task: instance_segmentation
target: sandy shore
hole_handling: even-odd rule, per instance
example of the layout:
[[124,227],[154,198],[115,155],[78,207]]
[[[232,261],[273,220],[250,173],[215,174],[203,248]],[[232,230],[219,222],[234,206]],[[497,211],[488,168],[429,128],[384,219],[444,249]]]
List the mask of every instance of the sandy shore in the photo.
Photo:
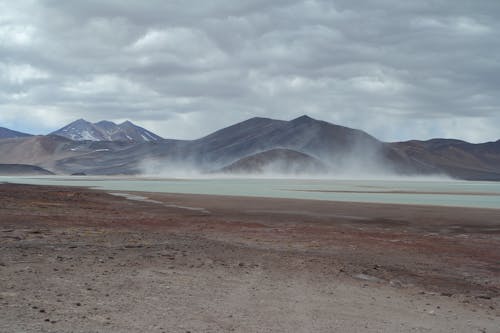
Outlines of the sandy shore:
[[0,184],[0,332],[500,332],[500,210],[420,206],[365,204],[299,200],[143,193],[132,193],[132,197],[79,188]]

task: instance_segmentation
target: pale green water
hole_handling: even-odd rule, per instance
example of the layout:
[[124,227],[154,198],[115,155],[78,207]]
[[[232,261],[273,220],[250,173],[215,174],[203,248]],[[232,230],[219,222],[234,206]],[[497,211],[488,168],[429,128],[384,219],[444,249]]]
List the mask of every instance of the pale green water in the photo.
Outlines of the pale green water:
[[[48,185],[83,186],[107,190],[136,191],[195,194],[230,195],[266,197],[324,200],[402,204],[410,204],[490,208],[500,209],[500,182],[477,182],[444,180],[440,181],[380,180],[344,180],[322,179],[255,179],[251,178],[239,179],[235,178],[223,179],[165,179],[143,178],[95,177],[73,177],[47,176],[45,177],[0,177],[0,182]],[[396,191],[405,193],[389,193]],[[410,192],[426,192],[424,193],[408,193]]]

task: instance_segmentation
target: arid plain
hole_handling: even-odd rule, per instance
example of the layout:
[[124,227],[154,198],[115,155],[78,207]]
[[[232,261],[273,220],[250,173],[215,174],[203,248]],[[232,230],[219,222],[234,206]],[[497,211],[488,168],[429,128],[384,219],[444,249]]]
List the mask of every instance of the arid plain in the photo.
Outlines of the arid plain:
[[498,332],[500,318],[500,210],[425,206],[348,203],[300,200],[149,193],[132,193],[147,198],[141,201],[86,188],[0,184],[0,332],[350,332]]

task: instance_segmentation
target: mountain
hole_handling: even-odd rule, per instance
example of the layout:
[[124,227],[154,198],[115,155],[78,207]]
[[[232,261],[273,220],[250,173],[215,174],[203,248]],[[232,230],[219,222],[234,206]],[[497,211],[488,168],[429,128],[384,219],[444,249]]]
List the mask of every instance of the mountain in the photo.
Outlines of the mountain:
[[415,165],[419,164],[443,173],[460,179],[477,180],[491,180],[500,181],[500,141],[475,144],[453,139],[433,139],[426,141],[421,141],[415,140],[403,142],[398,142],[390,144],[391,148],[404,159]]
[[[156,142],[123,142],[123,147],[93,149],[89,147],[77,147],[73,144],[66,147],[63,154],[55,155],[51,166],[45,160],[40,163],[29,163],[51,168],[59,173],[68,173],[83,172],[87,174],[129,174],[140,173],[150,162],[165,168],[174,168],[180,165],[203,172],[211,172],[225,167],[245,157],[275,149],[286,149],[309,155],[326,165],[338,168],[348,168],[353,163],[352,156],[357,155],[361,165],[367,165],[382,156],[385,148],[384,144],[365,132],[336,125],[303,116],[290,121],[277,120],[265,118],[253,118],[217,131],[200,139],[188,141],[176,140],[164,140]],[[84,132],[86,137],[98,137],[91,130],[108,130],[114,127],[112,122],[104,122],[93,124],[80,120],[54,133],[73,134],[81,134],[72,138],[79,140]],[[0,162],[4,159],[0,155]]]
[[339,164],[346,163],[349,156],[358,152],[361,159],[367,159],[379,155],[378,153],[384,149],[383,143],[362,131],[348,128],[313,119],[307,116],[303,116],[290,121],[286,121],[263,118],[253,118],[217,131],[200,139],[187,142],[179,142],[177,146],[169,148],[169,157],[194,163],[202,168],[208,169],[225,166],[243,157],[273,149],[280,148],[293,150],[307,154],[319,159],[329,164]]
[[[132,150],[140,144],[136,143],[117,141],[118,142],[104,141],[75,141],[56,135],[49,135],[45,136],[35,136],[23,138],[6,139],[0,140],[0,164],[22,164],[35,165],[49,170],[53,172],[67,174],[84,171],[86,168],[84,164],[87,160],[90,166],[94,164],[103,163],[111,167],[114,167],[105,161],[107,157],[118,153],[121,150]],[[61,161],[71,161],[72,158],[76,159],[75,163],[69,163],[63,168],[58,166]],[[120,169],[116,168],[114,174],[122,173]],[[132,155],[127,153],[126,158],[130,159]]]
[[14,138],[0,140],[0,164],[24,164],[41,166],[50,169],[53,165],[55,160],[71,155],[72,151],[64,147],[70,145],[72,141],[63,137],[53,136],[30,136],[32,137]]
[[126,121],[120,124],[116,124],[110,121],[102,121],[95,123],[91,123],[83,119],[79,119],[50,134],[68,138],[75,141],[116,141],[139,142],[157,142],[163,140],[161,137],[143,128],[136,125],[129,121]]
[[15,164],[0,164],[0,175],[14,176],[27,175],[53,175],[55,174],[40,167],[31,165]]
[[292,174],[315,174],[328,172],[328,167],[321,161],[309,155],[288,149],[273,149],[267,151],[251,155],[243,158],[219,170],[219,172],[237,174],[261,174],[266,173]]
[[30,134],[28,134],[11,130],[7,128],[1,127],[0,128],[0,139],[12,138],[23,137],[28,137],[32,135]]
[[138,127],[129,122],[118,125],[105,121],[93,124],[80,119],[51,135],[0,139],[0,163],[35,165],[57,173],[65,174],[82,173],[90,175],[139,174],[143,173],[169,175],[185,170],[204,173],[210,173],[220,171],[232,173],[250,172],[297,173],[327,173],[350,177],[368,177],[378,175],[446,175],[460,179],[479,180],[500,180],[500,141],[474,144],[458,140],[436,139],[425,141],[383,142],[362,131],[303,116],[289,121],[261,118],[253,118],[222,129],[196,140],[164,140],[149,132],[151,137],[141,131],[137,132]]

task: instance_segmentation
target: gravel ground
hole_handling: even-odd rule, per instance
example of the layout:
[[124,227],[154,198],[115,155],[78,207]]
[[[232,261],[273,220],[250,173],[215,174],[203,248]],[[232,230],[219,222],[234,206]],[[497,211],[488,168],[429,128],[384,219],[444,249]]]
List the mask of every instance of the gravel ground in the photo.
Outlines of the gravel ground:
[[136,193],[130,198],[87,189],[3,184],[0,188],[0,332],[496,332],[500,332],[500,236],[500,211],[416,206],[379,205],[292,200]]

